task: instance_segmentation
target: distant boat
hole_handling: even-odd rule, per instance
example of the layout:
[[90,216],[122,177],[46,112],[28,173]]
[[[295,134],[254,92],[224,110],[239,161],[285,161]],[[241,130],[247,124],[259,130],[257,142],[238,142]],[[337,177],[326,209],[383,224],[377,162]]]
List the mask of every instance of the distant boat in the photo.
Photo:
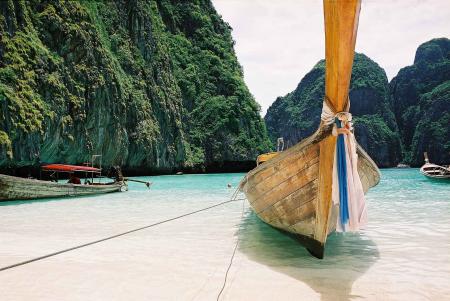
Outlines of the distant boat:
[[[42,166],[42,171],[52,173],[54,181],[46,181],[34,179],[18,177],[0,174],[0,201],[21,200],[25,200],[45,198],[88,195],[124,191],[128,190],[127,184],[119,169],[118,176],[113,182],[105,183],[94,182],[94,175],[101,175],[101,169],[87,166],[82,166],[59,164],[51,164]],[[84,173],[86,176],[85,184],[81,184],[78,178],[74,178],[76,183],[57,183],[57,177],[59,173],[66,173],[73,175],[76,173]]]
[[410,165],[401,163],[400,162],[397,166],[397,168],[410,168]]
[[450,180],[450,166],[443,166],[434,164],[429,162],[429,159],[427,154],[425,151],[424,155],[425,159],[425,164],[421,167],[420,172],[425,176],[434,179],[445,179]]
[[[332,135],[333,125],[322,121],[317,131],[311,136],[284,151],[258,156],[257,167],[249,172],[241,183],[240,188],[246,195],[252,208],[260,219],[278,229],[294,234],[313,256],[323,258],[327,235],[335,231],[339,215],[339,205],[334,204],[332,198],[333,169],[335,158],[336,136]],[[328,107],[333,109],[333,113],[337,112],[348,111],[349,101],[349,88],[360,7],[360,0],[337,1],[325,0],[324,5],[325,16],[326,58],[325,101]],[[361,147],[357,145],[358,161],[357,168],[364,192],[378,183],[380,179],[380,173],[377,166]],[[331,123],[335,120],[332,116]]]

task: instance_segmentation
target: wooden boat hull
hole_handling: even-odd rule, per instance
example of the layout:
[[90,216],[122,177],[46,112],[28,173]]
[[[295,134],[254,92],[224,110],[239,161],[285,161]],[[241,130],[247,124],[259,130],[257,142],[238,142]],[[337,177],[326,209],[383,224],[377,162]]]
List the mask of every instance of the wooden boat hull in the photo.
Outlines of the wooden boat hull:
[[99,185],[87,185],[67,184],[31,179],[22,178],[0,174],[0,201],[19,200],[26,200],[44,198],[76,196],[99,194],[122,191],[127,190],[127,185],[123,182],[117,182]]
[[[334,152],[329,151],[335,144],[336,138],[331,135],[331,127],[326,128],[322,127],[312,136],[302,141],[251,171],[247,175],[241,183],[240,188],[246,195],[251,206],[259,218],[273,227],[296,235],[300,241],[314,256],[322,258],[327,236],[335,230],[338,216],[338,207],[332,205],[331,194],[331,181],[324,181],[323,178],[331,175],[330,170],[324,170],[321,162],[326,161],[324,157],[330,154],[334,157]],[[380,174],[376,165],[366,153],[358,145],[358,170],[365,192],[379,182]],[[328,182],[328,186],[318,184]]]
[[450,168],[430,163],[427,163],[421,167],[420,172],[425,176],[431,179],[444,180],[449,180],[450,182]]

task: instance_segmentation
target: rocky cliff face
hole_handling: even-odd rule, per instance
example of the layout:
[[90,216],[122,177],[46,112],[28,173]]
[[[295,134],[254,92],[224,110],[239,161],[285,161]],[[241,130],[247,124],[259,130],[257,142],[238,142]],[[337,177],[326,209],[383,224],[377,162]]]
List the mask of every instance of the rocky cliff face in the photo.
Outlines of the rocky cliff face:
[[[380,167],[395,166],[401,159],[401,146],[398,131],[393,112],[387,77],[383,69],[365,55],[356,53],[354,62],[350,90],[350,97],[351,105],[350,110],[354,117],[356,137],[358,141]],[[284,137],[286,143],[289,147],[312,134],[317,128],[320,122],[320,116],[324,94],[325,67],[324,61],[320,61],[301,81],[294,91],[283,97],[279,97],[268,110],[265,120],[269,134],[274,141],[278,137]]]
[[405,155],[405,161],[416,166],[423,164],[423,152],[427,151],[432,161],[441,164],[450,162],[450,40],[445,38],[432,40],[420,45],[416,52],[414,64],[400,70],[398,74],[390,83],[390,90],[392,95],[396,117],[401,133]]
[[253,160],[258,153],[267,149],[269,145],[264,124],[259,115],[259,108],[243,82],[242,70],[235,56],[229,26],[220,19],[210,1],[140,0],[98,1],[16,1],[10,0],[0,2],[0,167],[11,167],[50,162],[79,163],[89,161],[92,154],[102,154],[104,165],[120,164],[130,169],[165,172],[180,168],[205,167],[230,161]]

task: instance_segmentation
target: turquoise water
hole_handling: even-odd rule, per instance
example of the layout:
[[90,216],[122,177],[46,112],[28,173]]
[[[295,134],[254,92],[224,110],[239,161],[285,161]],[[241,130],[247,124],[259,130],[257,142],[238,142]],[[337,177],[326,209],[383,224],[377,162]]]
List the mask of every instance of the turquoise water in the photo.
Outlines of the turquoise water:
[[[215,300],[220,289],[236,240],[239,245],[221,300],[450,300],[450,183],[432,181],[422,176],[417,169],[382,169],[382,181],[367,194],[369,210],[369,226],[359,234],[334,234],[329,237],[324,261],[312,258],[297,242],[260,221],[242,200],[109,241],[5,271],[0,272],[0,300]],[[214,174],[206,175],[162,176],[140,178],[154,183],[150,190],[141,184],[131,183],[129,192],[87,197],[26,202],[9,202],[0,204],[0,267],[156,222],[224,201],[229,199],[243,174]],[[233,185],[232,189],[227,188],[228,183]]]

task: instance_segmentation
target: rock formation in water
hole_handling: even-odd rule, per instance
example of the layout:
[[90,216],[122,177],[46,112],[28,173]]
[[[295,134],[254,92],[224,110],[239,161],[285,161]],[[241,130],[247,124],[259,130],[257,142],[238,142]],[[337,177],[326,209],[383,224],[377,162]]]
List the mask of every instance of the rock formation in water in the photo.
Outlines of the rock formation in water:
[[[376,63],[363,54],[356,53],[354,61],[350,90],[350,98],[351,104],[350,111],[354,117],[356,139],[380,167],[395,166],[401,159],[401,146],[397,126],[393,112],[387,77],[384,70]],[[278,97],[268,110],[265,119],[268,131],[273,141],[278,137],[284,137],[286,146],[290,146],[312,134],[319,126],[325,87],[325,63],[323,59],[303,78],[295,90],[283,97]]]
[[395,78],[391,81],[390,86],[397,121],[401,134],[406,162],[416,166],[423,164],[423,152],[427,151],[432,162],[443,164],[450,163],[450,40],[446,38],[442,38],[429,41],[419,46],[416,53],[413,65],[401,69]]
[[0,168],[34,165],[44,162],[79,163],[89,161],[92,154],[102,154],[104,165],[119,164],[131,170],[167,172],[176,169],[215,166],[233,162],[253,161],[257,154],[268,149],[269,145],[264,123],[259,114],[260,109],[243,81],[242,70],[234,53],[230,27],[218,15],[209,0],[180,1],[170,0],[67,1],[9,0],[0,2]]

